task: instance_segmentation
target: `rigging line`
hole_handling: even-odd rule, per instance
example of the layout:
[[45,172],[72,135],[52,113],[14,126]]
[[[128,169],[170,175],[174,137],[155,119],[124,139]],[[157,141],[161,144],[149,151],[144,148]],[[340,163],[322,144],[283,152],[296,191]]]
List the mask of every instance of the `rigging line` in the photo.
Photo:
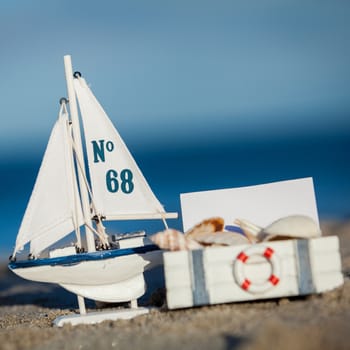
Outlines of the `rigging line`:
[[166,219],[166,212],[162,212],[158,210],[157,210],[161,217],[161,219],[165,227],[165,229],[168,229],[168,225]]
[[169,228],[165,217],[164,213],[161,213],[162,217],[162,221],[166,229],[168,229]]
[[102,234],[94,228],[87,223],[84,224],[94,233],[99,237],[102,243],[103,244],[104,244],[108,246],[109,246],[108,239],[108,237],[105,233],[104,237],[103,234]]
[[[108,236],[104,233],[96,230],[84,220],[84,224],[94,233],[99,237],[102,243],[108,246],[109,246],[108,240]],[[91,206],[94,212],[97,216],[100,222],[100,215],[97,214],[96,206],[95,206],[91,189],[87,180],[86,176],[83,176],[84,182],[89,194],[91,202]],[[71,136],[70,140],[72,148],[75,153],[78,166],[79,166],[80,170],[82,170],[82,165],[81,161],[77,155],[76,150],[76,146],[72,137]]]
[[[101,215],[97,213],[96,204],[95,206],[93,195],[87,179],[85,175],[83,177],[85,185],[88,191],[90,197],[91,203],[91,207],[94,213],[97,217],[98,222],[102,225],[97,227],[101,229],[96,230],[90,225],[85,220],[85,224],[88,229],[96,234],[100,239],[103,244],[109,246],[107,233],[106,235],[104,228],[102,224]],[[76,150],[76,146],[74,142],[73,137],[71,137],[70,140],[72,148],[75,154],[75,158],[80,169],[83,174],[85,173],[82,171],[83,165],[77,154]]]
[[[87,179],[86,175],[83,176],[85,186],[88,191],[90,198],[91,202],[91,206],[95,214],[95,215],[99,216],[97,213],[96,204],[95,206],[93,195]],[[71,137],[70,140],[72,148],[76,156],[77,163],[81,171],[83,170],[83,165],[77,154],[76,149],[76,145],[73,139],[73,137]]]

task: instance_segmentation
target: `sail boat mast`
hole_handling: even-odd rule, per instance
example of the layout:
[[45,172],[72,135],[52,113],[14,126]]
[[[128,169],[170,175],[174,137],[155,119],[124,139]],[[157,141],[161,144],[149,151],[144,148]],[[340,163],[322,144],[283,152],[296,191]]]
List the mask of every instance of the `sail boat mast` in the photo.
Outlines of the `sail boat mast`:
[[[84,164],[84,161],[82,145],[78,112],[77,104],[76,99],[73,82],[73,75],[71,57],[70,55],[64,55],[64,61],[65,71],[67,86],[70,110],[72,122],[73,133],[76,146],[76,155],[81,163]],[[90,211],[90,206],[88,192],[84,183],[86,176],[84,168],[77,167],[78,169],[78,176],[82,206],[84,216],[86,223],[89,227],[93,227],[92,226]],[[93,233],[85,226],[86,239],[88,251],[91,252],[95,251],[95,245]]]

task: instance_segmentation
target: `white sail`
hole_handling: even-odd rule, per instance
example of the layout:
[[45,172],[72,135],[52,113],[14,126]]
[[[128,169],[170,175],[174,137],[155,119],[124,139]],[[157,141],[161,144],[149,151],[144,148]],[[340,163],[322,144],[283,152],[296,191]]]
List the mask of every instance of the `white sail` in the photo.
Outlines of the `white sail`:
[[78,100],[83,122],[88,160],[94,203],[99,214],[109,219],[136,219],[159,218],[169,217],[158,200],[153,193],[125,144],[103,109],[91,91],[86,82],[83,78],[76,78],[74,82],[75,89]]
[[66,110],[62,105],[59,117],[52,131],[33,191],[20,227],[16,242],[15,253],[23,248],[26,243],[30,242],[30,252],[35,256],[49,246],[73,231],[77,227],[83,224],[83,218],[81,210],[81,204],[77,205],[77,188],[73,173],[73,164],[68,122],[68,116]]

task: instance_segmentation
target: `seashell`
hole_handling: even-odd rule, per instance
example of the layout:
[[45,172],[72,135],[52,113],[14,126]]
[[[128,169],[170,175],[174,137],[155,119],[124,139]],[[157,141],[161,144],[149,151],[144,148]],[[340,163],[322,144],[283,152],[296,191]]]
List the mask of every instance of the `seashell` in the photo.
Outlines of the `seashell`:
[[200,244],[190,238],[185,237],[183,233],[174,229],[167,229],[167,230],[157,233],[149,237],[153,243],[162,249],[171,250],[169,251],[188,250],[199,249],[204,248]]
[[311,238],[320,237],[322,233],[319,227],[315,221],[310,217],[302,215],[294,215],[292,216],[285,217],[275,221],[262,230],[258,235],[258,239],[261,241],[265,241],[281,239],[292,238],[304,238],[308,239]]
[[321,236],[321,232],[316,222],[310,217],[302,215],[293,215],[278,219],[264,228],[253,224],[247,220],[243,219],[236,219],[235,223],[239,225],[247,236],[252,242],[258,242],[282,239],[301,238],[312,238]]
[[204,220],[185,233],[185,236],[188,238],[196,239],[202,235],[207,234],[212,234],[216,232],[220,232],[223,231],[224,225],[224,219],[220,217],[215,217],[208,219]]
[[207,245],[221,245],[232,246],[237,245],[248,244],[250,243],[248,239],[243,235],[238,233],[230,232],[217,232],[213,233],[209,233],[203,234],[199,237],[195,239],[197,241],[202,244]]

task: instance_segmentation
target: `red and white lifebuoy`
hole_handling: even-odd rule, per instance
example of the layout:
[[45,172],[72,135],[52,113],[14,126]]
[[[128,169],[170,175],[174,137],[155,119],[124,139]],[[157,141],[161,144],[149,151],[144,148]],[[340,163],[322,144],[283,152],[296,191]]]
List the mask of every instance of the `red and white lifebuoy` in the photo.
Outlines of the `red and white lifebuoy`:
[[[254,294],[263,293],[273,287],[277,285],[280,281],[280,270],[281,272],[280,266],[279,259],[275,252],[272,248],[260,245],[255,245],[239,253],[236,258],[234,265],[234,276],[237,283],[242,289],[246,291]],[[270,263],[271,267],[271,273],[269,277],[265,282],[261,283],[255,283],[245,277],[244,272],[244,266],[252,255],[259,255],[263,257]]]

